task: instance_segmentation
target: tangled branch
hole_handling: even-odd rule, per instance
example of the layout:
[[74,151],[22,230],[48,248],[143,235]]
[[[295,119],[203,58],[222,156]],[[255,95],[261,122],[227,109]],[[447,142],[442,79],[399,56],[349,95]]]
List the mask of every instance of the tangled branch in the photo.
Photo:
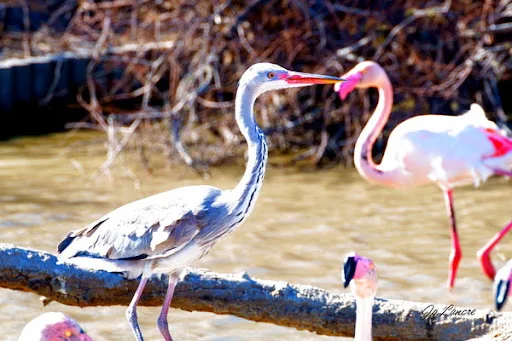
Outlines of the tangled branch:
[[[24,54],[47,53],[51,50],[94,51],[88,70],[87,85],[80,94],[79,101],[90,113],[90,123],[105,131],[110,143],[108,159],[100,171],[106,173],[117,155],[130,148],[144,148],[147,169],[154,154],[168,155],[170,161],[181,160],[202,173],[209,165],[226,161],[244,149],[231,112],[237,81],[245,69],[255,62],[270,61],[292,69],[338,75],[363,59],[374,59],[385,67],[395,87],[395,114],[390,125],[410,116],[427,112],[457,114],[468,108],[471,102],[479,101],[501,125],[507,122],[497,85],[500,80],[512,76],[510,41],[512,4],[508,0],[459,2],[450,0],[416,1],[361,0],[342,5],[336,1],[258,0],[250,2],[230,0],[207,1],[195,0],[111,0],[95,1],[53,0],[51,12],[70,17],[64,31],[50,29],[57,18],[52,15],[44,35],[8,33],[1,38],[6,53],[16,54],[17,42]],[[256,105],[260,124],[269,135],[271,149],[299,154],[294,161],[305,159],[318,165],[328,160],[350,160],[354,142],[375,101],[375,96],[360,98],[352,96],[342,103],[327,86],[265,95]],[[24,12],[36,10],[32,2],[22,2]],[[132,134],[126,135],[126,127],[139,120]],[[8,6],[20,6],[20,2],[11,1]]]
[[[191,269],[177,287],[172,303],[173,307],[190,311],[194,310],[233,315],[259,322],[265,322],[314,332],[321,335],[344,336],[354,336],[355,306],[352,295],[331,293],[311,286],[256,279],[246,275],[221,274],[199,269]],[[54,301],[73,306],[95,306],[128,305],[138,284],[138,280],[128,280],[117,274],[100,271],[90,271],[60,262],[54,255],[40,251],[20,248],[0,243],[0,287],[22,291],[27,291],[45,296],[43,303]],[[373,323],[373,340],[384,341],[469,340],[483,337],[487,340],[511,340],[512,313],[496,313],[488,310],[465,309],[452,306],[395,300],[377,299],[374,304]],[[166,292],[166,277],[159,279],[154,276],[148,283],[138,306],[161,306]]]

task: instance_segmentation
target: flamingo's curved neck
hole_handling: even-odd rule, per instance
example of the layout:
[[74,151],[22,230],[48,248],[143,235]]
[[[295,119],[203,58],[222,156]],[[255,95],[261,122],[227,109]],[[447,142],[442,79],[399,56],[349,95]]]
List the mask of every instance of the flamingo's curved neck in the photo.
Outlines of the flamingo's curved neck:
[[372,319],[373,297],[369,297],[367,298],[356,298],[356,314],[355,341],[372,341]]
[[354,160],[356,168],[361,175],[367,179],[378,183],[389,184],[393,183],[393,173],[380,169],[373,160],[372,155],[372,148],[377,138],[381,132],[390,115],[393,103],[393,90],[389,79],[384,70],[380,69],[383,74],[382,81],[377,85],[379,96],[378,103],[371,117],[361,133],[356,143],[354,153]]
[[253,114],[253,108],[256,97],[257,97],[251,88],[241,85],[237,92],[235,103],[236,120],[239,127],[248,144],[248,159],[245,172],[239,183],[233,190],[235,205],[233,213],[237,216],[235,224],[241,223],[252,211],[261,187],[265,173],[268,154],[268,150],[264,134],[258,127],[255,122]]

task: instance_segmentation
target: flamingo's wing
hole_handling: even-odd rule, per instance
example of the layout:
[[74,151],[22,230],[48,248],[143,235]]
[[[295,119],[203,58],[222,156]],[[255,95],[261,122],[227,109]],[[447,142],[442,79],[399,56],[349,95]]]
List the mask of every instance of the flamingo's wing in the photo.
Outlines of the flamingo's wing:
[[490,155],[486,155],[485,158],[501,157],[508,153],[512,151],[512,140],[505,136],[498,130],[494,129],[487,128],[483,130],[485,135],[489,141],[493,146],[495,152]]
[[[408,174],[412,182],[420,184],[429,181],[450,185],[464,184],[473,182],[476,186],[493,174],[493,168],[500,168],[509,169],[505,167],[490,167],[487,161],[483,162],[484,158],[493,155],[497,150],[500,156],[512,146],[509,139],[501,134],[494,122],[487,119],[483,110],[479,105],[473,104],[468,112],[459,116],[435,115],[428,115],[416,116],[401,123],[391,134],[382,164],[393,165],[400,168],[403,174]],[[492,162],[500,165],[509,163],[508,161],[504,163],[494,158]]]

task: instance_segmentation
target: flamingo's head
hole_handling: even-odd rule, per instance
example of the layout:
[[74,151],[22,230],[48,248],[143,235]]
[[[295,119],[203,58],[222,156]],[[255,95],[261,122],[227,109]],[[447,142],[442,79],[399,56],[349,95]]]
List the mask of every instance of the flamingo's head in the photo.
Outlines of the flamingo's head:
[[339,95],[343,101],[355,88],[364,89],[377,86],[383,83],[387,77],[386,73],[380,65],[372,61],[365,61],[358,64],[341,77],[347,80],[342,83],[337,83],[334,85],[334,89]]
[[316,84],[332,84],[344,81],[342,78],[322,75],[305,73],[290,71],[278,65],[269,63],[259,63],[253,65],[248,69],[244,73],[240,79],[239,83],[239,87],[243,86],[251,90],[257,96],[267,91],[287,88],[308,86]]
[[22,331],[22,332],[18,341],[93,341],[81,328],[75,320],[59,312],[49,312],[38,316],[27,324]]
[[344,261],[342,275],[342,279],[345,288],[350,285],[352,292],[356,297],[360,298],[375,297],[377,290],[377,277],[376,268],[372,260],[368,258],[359,255],[352,251],[351,253],[347,254]]
[[512,259],[506,265],[497,272],[494,281],[494,287],[495,299],[496,307],[499,312],[502,308],[506,302],[508,296],[512,296]]

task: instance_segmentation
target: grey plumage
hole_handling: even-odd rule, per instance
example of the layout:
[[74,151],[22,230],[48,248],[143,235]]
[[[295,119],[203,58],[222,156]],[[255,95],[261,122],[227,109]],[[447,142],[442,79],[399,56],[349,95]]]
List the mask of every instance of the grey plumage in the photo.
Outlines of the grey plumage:
[[[172,254],[189,241],[204,228],[215,209],[213,205],[222,192],[218,189],[210,186],[193,186],[195,187],[180,188],[142,199],[123,206],[109,213],[86,227],[69,233],[59,246],[62,257],[69,258],[77,255],[115,259],[126,259],[130,258],[143,259],[150,259]],[[194,195],[190,195],[190,191],[194,191]]]
[[[123,270],[129,278],[135,278],[143,274],[147,262],[152,270],[159,264],[155,260],[172,256],[178,253],[193,241],[207,253],[215,241],[233,230],[248,214],[240,210],[230,209],[230,204],[224,200],[231,196],[222,195],[223,191],[211,186],[190,186],[176,189],[139,200],[120,207],[85,227],[71,232],[61,243],[58,248],[62,258],[84,257],[101,258],[100,262],[89,262],[89,267],[111,269],[114,261],[132,261],[132,266],[125,266]],[[82,266],[86,263],[78,259],[76,263]]]

